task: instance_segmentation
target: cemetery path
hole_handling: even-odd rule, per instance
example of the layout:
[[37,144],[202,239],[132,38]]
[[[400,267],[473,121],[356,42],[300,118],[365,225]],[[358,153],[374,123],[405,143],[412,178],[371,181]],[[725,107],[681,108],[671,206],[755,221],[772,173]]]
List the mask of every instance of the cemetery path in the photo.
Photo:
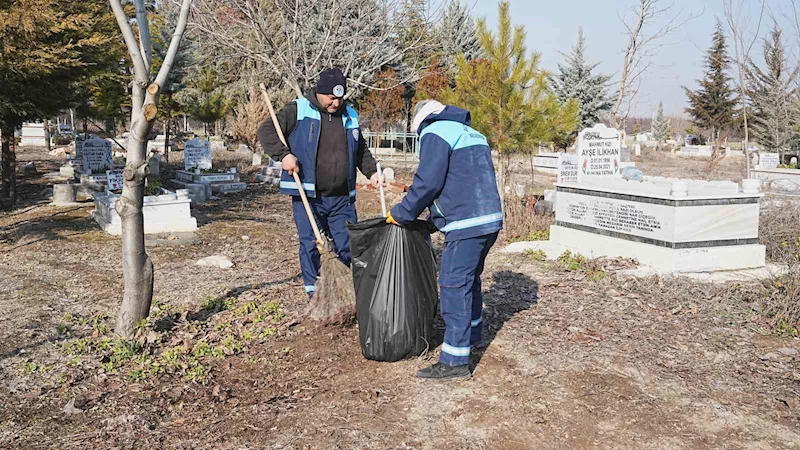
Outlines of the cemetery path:
[[[195,349],[230,329],[244,333],[257,324],[248,308],[271,302],[280,305],[280,314],[272,312],[270,332],[248,341],[230,356],[208,359],[209,375],[195,381],[168,372],[137,380],[124,370],[106,372],[94,352],[75,358],[61,346],[91,334],[91,323],[82,328],[75,319],[114,315],[122,287],[118,240],[98,231],[89,217],[90,208],[37,207],[17,215],[0,215],[0,428],[0,448],[231,448],[330,449],[334,448],[497,449],[779,449],[800,448],[800,340],[773,336],[758,318],[758,304],[748,302],[746,285],[709,286],[685,281],[624,279],[607,266],[605,278],[564,271],[521,255],[490,254],[484,278],[487,347],[471,359],[475,372],[471,380],[440,383],[416,380],[413,372],[436,360],[437,352],[393,364],[368,361],[361,356],[356,329],[317,328],[297,320],[304,305],[296,258],[296,239],[286,199],[263,187],[250,187],[247,192],[195,208],[201,243],[148,249],[156,267],[156,309],[165,339]],[[357,204],[362,217],[374,216],[380,208],[375,191],[362,191]],[[217,254],[229,257],[236,266],[229,270],[194,266],[197,259]],[[434,343],[440,343],[442,323],[438,321]]]

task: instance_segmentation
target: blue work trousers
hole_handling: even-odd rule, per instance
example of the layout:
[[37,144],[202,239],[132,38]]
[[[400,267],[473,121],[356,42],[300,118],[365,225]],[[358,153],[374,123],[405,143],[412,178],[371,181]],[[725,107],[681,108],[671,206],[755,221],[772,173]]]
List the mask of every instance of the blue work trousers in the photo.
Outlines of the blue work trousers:
[[[348,222],[357,223],[357,215],[355,207],[349,196],[337,196],[335,197],[321,197],[308,199],[318,227],[326,236],[332,238],[336,252],[340,260],[349,267],[351,262],[350,239],[346,226]],[[316,290],[316,285],[321,265],[319,252],[316,245],[316,239],[303,204],[300,197],[293,197],[292,209],[295,223],[297,227],[300,244],[299,249],[300,264],[306,293],[311,297]]]
[[439,361],[448,365],[464,365],[469,363],[470,346],[481,342],[483,329],[482,311],[483,305],[481,276],[487,254],[496,241],[499,233],[494,233],[477,237],[446,242],[443,251],[439,280],[441,313],[446,326],[444,341]]

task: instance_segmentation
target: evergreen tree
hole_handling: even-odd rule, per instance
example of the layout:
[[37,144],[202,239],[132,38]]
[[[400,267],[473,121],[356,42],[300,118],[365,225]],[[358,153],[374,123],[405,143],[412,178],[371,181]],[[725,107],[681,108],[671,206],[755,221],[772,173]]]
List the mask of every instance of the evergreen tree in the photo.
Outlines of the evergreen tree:
[[96,74],[110,70],[119,65],[119,60],[110,61],[114,53],[107,50],[117,42],[116,34],[110,32],[116,21],[108,12],[108,3],[102,0],[28,0],[26,1],[0,2],[0,132],[2,136],[2,185],[0,205],[10,207],[15,202],[16,192],[15,165],[16,165],[14,132],[24,121],[48,118],[67,108],[80,102],[81,84]]
[[540,55],[536,52],[528,57],[525,45],[525,32],[523,26],[512,27],[508,2],[500,2],[499,7],[499,20],[497,36],[490,32],[484,20],[478,21],[478,36],[487,58],[468,62],[463,55],[459,56],[458,63],[459,70],[455,89],[444,94],[444,102],[465,108],[471,112],[473,126],[487,137],[493,149],[499,153],[502,159],[499,171],[500,185],[506,186],[505,176],[510,154],[528,151],[540,143],[551,142],[558,137],[574,130],[577,126],[578,104],[572,99],[563,106],[549,88],[548,73],[539,68]]
[[459,0],[451,0],[442,18],[437,30],[438,41],[441,45],[440,50],[439,62],[449,76],[454,77],[458,70],[457,59],[458,55],[464,55],[465,59],[469,61],[482,57],[483,53],[477,36],[475,24],[466,6],[462,5]]
[[398,19],[398,36],[399,46],[408,50],[404,53],[399,69],[402,76],[407,74],[404,72],[418,73],[430,65],[433,55],[432,40],[432,31],[427,19],[427,0],[404,0]]
[[657,142],[657,150],[660,149],[661,145],[670,138],[671,120],[664,115],[663,103],[660,101],[656,116],[652,123],[652,130],[654,138]]
[[786,60],[785,49],[780,28],[775,23],[769,39],[764,40],[763,53],[766,67],[764,71],[752,62],[747,72],[748,90],[753,113],[752,120],[752,132],[757,141],[767,150],[781,152],[787,149],[796,138],[796,128],[798,124],[796,107],[798,91],[794,86],[797,79],[798,69],[789,67]]
[[719,152],[722,140],[722,133],[728,129],[734,122],[736,101],[729,83],[730,79],[726,74],[729,64],[726,42],[721,23],[718,20],[711,46],[705,59],[706,73],[704,79],[698,81],[700,88],[694,91],[684,87],[690,106],[685,109],[697,127],[709,131],[711,140],[716,142],[715,157]]
[[[579,129],[591,127],[601,121],[602,114],[611,110],[612,102],[607,92],[608,84],[611,77],[606,75],[592,73],[599,63],[588,63],[585,53],[585,37],[582,28],[579,31],[578,40],[570,54],[566,56],[565,64],[558,64],[559,74],[551,80],[553,89],[560,101],[565,102],[569,99],[577,99],[579,106]],[[571,137],[573,141],[577,133],[573,133]]]
[[205,64],[201,71],[189,75],[189,80],[186,89],[182,90],[179,95],[180,101],[185,107],[189,116],[203,122],[205,135],[208,136],[210,126],[224,117],[231,110],[233,105],[231,100],[223,89],[225,84],[214,67],[210,64]]

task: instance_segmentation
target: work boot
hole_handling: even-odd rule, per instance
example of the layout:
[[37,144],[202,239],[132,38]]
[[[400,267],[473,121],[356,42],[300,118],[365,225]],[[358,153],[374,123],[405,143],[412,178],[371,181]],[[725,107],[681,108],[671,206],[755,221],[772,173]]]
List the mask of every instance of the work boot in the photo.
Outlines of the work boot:
[[440,379],[438,380],[448,379],[470,377],[471,373],[468,365],[451,366],[441,363],[437,363],[429,367],[421,370],[417,372],[417,377],[425,379]]

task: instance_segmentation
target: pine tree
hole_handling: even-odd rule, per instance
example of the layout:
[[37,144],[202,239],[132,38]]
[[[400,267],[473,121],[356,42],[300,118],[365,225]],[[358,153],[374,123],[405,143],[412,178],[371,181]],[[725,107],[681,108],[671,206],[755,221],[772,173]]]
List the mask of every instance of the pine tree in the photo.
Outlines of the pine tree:
[[652,130],[654,138],[657,142],[657,150],[660,149],[661,145],[670,138],[671,120],[664,115],[663,103],[660,101],[656,116],[652,123]]
[[722,133],[728,129],[734,122],[736,101],[733,97],[733,91],[729,83],[730,79],[726,74],[730,62],[727,53],[727,46],[721,24],[718,20],[711,46],[705,59],[706,73],[703,80],[697,80],[701,87],[694,91],[684,87],[690,106],[685,109],[697,127],[709,131],[711,140],[716,142],[713,160],[718,156],[722,141]]
[[444,102],[468,109],[471,113],[473,126],[487,137],[493,149],[499,153],[502,159],[499,171],[500,185],[505,186],[508,161],[511,154],[526,151],[541,143],[551,142],[559,136],[573,131],[577,127],[578,105],[573,99],[563,106],[549,88],[548,73],[539,68],[540,54],[527,55],[524,27],[512,27],[508,2],[500,2],[499,7],[499,19],[497,36],[491,33],[483,20],[478,21],[478,36],[487,58],[468,62],[462,54],[458,60],[459,70],[455,89],[444,94]]
[[179,93],[179,101],[185,105],[188,115],[203,122],[205,135],[208,136],[210,125],[223,118],[233,108],[233,103],[223,88],[225,84],[216,69],[210,64],[204,64],[200,71],[189,75],[188,87]]
[[[565,64],[558,64],[559,74],[551,79],[553,89],[560,101],[565,102],[569,99],[576,99],[579,104],[579,129],[591,127],[601,121],[602,114],[611,111],[612,101],[607,92],[608,84],[611,77],[606,75],[592,73],[599,63],[589,63],[586,58],[585,38],[582,27],[579,31],[578,40],[569,55],[565,55],[566,59]],[[574,133],[570,136],[572,141],[578,133]]]
[[449,76],[454,77],[458,69],[457,59],[458,55],[464,55],[465,59],[469,61],[482,57],[483,53],[477,36],[475,24],[466,6],[462,5],[459,0],[451,0],[445,12],[437,29],[438,42],[441,44],[439,62]]
[[120,60],[112,61],[113,53],[108,51],[118,38],[111,31],[115,25],[114,18],[108,12],[108,3],[101,0],[26,0],[28,1],[0,2],[0,132],[2,136],[2,185],[0,203],[4,208],[12,206],[16,198],[15,168],[16,164],[14,131],[25,121],[44,119],[80,102],[81,84],[96,74],[112,69]]
[[780,28],[775,23],[769,39],[764,39],[763,52],[766,67],[764,71],[752,62],[747,72],[748,92],[752,106],[752,132],[756,140],[767,150],[781,152],[787,149],[796,138],[796,128],[798,124],[796,107],[798,90],[794,86],[798,73],[798,69],[789,67],[786,60],[785,49]]

